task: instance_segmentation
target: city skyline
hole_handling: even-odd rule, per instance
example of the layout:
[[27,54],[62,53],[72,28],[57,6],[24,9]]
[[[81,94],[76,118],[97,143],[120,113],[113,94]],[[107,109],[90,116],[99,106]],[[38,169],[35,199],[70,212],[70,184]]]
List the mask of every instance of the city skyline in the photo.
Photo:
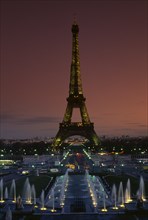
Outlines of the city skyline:
[[[83,1],[77,3],[74,1],[69,2],[65,1],[24,1],[18,2],[2,1],[1,5],[1,94],[0,98],[1,108],[0,114],[1,118],[0,138],[28,138],[38,136],[40,137],[56,135],[60,123],[63,119],[67,104],[66,99],[68,97],[72,51],[72,40],[71,27],[74,19],[73,16],[76,12],[76,19],[80,29],[79,37],[80,57],[80,63],[83,91],[86,102],[87,109],[91,120],[94,124],[98,136],[104,135],[113,136],[129,135],[132,136],[147,136],[147,86],[147,1]],[[76,111],[74,118],[75,121],[79,118]]]

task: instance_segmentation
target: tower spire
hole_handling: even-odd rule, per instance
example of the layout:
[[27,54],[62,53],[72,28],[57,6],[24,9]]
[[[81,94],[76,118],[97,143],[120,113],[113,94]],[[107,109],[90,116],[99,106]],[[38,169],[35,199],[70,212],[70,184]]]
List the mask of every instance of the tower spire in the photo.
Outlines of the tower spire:
[[76,15],[76,13],[74,13],[73,18],[74,21],[73,24],[77,24]]
[[79,44],[78,39],[79,27],[75,22],[72,26],[72,54],[71,71],[70,80],[69,91],[69,95],[71,94],[75,95],[82,94],[82,83],[80,73],[80,66],[79,49]]

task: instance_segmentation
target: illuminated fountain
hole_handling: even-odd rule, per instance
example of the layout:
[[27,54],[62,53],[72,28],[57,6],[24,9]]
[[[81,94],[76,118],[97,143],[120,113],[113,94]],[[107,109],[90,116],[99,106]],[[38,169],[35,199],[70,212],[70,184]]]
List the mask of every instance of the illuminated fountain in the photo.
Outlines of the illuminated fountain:
[[9,188],[5,187],[4,195],[4,199],[7,200],[8,198],[8,189]]
[[60,199],[60,204],[62,208],[64,205],[65,195],[66,189],[67,191],[68,179],[68,169],[63,177],[62,185],[61,186],[60,197],[59,201]]
[[66,171],[65,175],[61,176],[56,178],[56,181],[52,187],[49,191],[46,197],[45,201],[46,207],[50,208],[51,213],[56,211],[56,208],[63,208],[64,206],[65,198],[65,194],[67,190],[68,182],[68,171]]
[[106,212],[107,212],[107,208],[105,207],[113,205],[112,204],[112,203],[106,192],[103,184],[101,179],[98,177],[89,175],[88,171],[86,171],[85,176],[87,177],[85,177],[88,183],[89,190],[92,198],[94,208],[96,209],[96,207],[101,208],[101,211]]
[[12,220],[12,213],[10,208],[9,206],[6,212],[6,215],[5,220]]
[[117,204],[117,190],[115,184],[113,184],[112,191],[112,195],[111,195],[113,203],[114,204],[113,209],[118,209]]
[[36,193],[35,186],[33,184],[31,187],[31,192],[32,202],[35,206],[36,204]]
[[37,168],[36,172],[36,176],[39,176],[39,170]]
[[104,211],[108,211],[106,209],[107,206],[111,206],[112,204],[111,200],[108,195],[106,191],[103,183],[101,179],[99,178],[101,177],[98,177],[94,176],[94,181],[93,181],[95,186],[95,190],[97,195],[97,202],[98,206],[102,207],[104,208],[100,210]]
[[107,212],[106,205],[106,197],[105,199],[106,195],[104,190],[103,197],[103,209],[101,209],[101,211],[106,212]]
[[0,203],[3,203],[4,202],[3,195],[3,179],[1,179],[0,182]]
[[131,188],[130,179],[128,179],[126,188],[125,193],[125,203],[128,203],[132,201],[131,196]]
[[142,176],[140,176],[140,180],[139,187],[137,194],[137,197],[140,198],[144,201],[146,200],[145,197],[145,187],[144,180]]
[[119,207],[124,207],[124,199],[123,186],[122,182],[120,182],[118,193],[118,204],[121,206]]
[[52,209],[49,211],[54,212],[56,212],[55,208],[55,204],[53,203],[55,203],[55,199],[54,188],[52,190]]
[[93,203],[94,208],[96,208],[98,204],[97,203],[97,194],[95,189],[95,185],[93,181],[95,180],[92,181],[88,172],[88,170],[86,170],[85,177],[86,175],[86,180],[88,183],[88,185],[90,193]]
[[15,204],[16,200],[16,184],[14,179],[13,179],[11,184],[10,191],[10,198],[12,198],[12,200]]
[[43,210],[46,210],[45,203],[45,195],[44,190],[42,190],[40,198],[41,204],[41,208],[39,209]]
[[24,185],[23,192],[23,198],[27,204],[31,204],[31,188],[30,183],[28,178],[27,178]]

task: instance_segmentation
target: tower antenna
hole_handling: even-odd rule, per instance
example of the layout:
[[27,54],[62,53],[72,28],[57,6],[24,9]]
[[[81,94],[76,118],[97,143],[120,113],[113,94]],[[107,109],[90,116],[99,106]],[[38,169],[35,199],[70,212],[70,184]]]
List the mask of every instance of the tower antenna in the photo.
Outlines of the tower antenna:
[[77,14],[75,12],[73,15],[74,24],[77,24],[77,20],[76,17],[77,19]]

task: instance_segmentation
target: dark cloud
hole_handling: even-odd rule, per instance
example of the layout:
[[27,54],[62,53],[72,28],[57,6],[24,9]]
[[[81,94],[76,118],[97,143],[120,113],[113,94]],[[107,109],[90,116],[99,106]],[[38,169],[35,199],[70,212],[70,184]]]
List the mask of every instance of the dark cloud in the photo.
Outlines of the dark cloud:
[[137,127],[148,127],[148,125],[136,122],[129,122],[125,124],[130,125]]
[[26,117],[18,115],[6,114],[1,114],[0,117],[1,123],[6,123],[10,124],[8,123],[19,124],[34,124],[49,123],[58,123],[61,119],[57,117],[53,116],[40,116]]
[[8,120],[10,121],[16,119],[16,116],[11,114],[4,113],[0,113],[0,121],[3,122],[4,120],[4,122]]
[[38,116],[34,117],[26,118],[20,120],[20,123],[28,124],[32,124],[47,123],[56,123],[57,122],[58,123],[60,119],[58,117],[54,117],[53,115],[53,117],[45,116]]

